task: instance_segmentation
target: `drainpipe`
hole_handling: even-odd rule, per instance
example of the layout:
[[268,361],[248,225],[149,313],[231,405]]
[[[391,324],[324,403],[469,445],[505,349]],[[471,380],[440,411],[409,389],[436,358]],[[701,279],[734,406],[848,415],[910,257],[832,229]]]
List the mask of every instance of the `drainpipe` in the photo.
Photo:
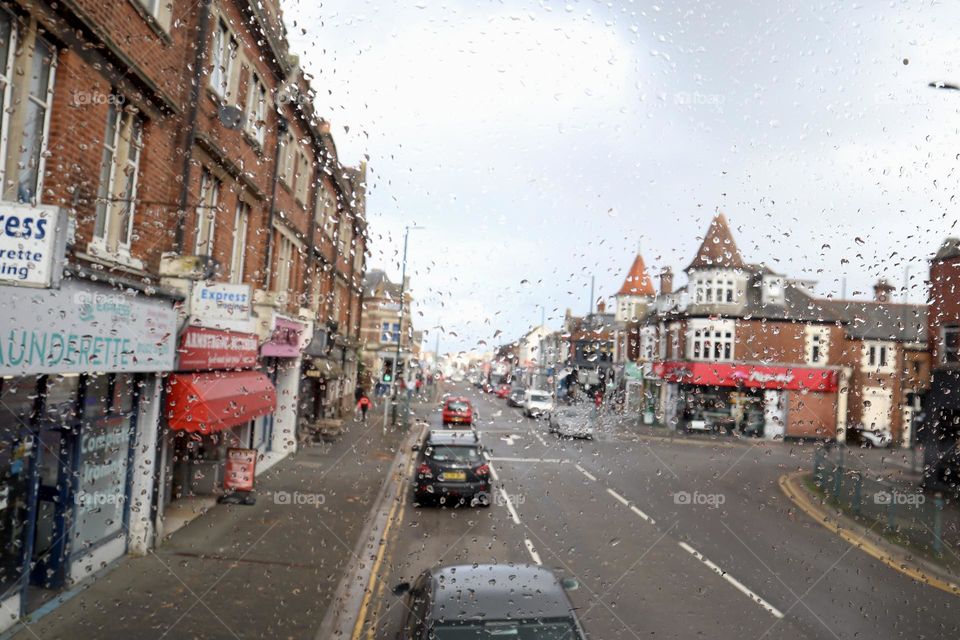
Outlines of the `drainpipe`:
[[268,232],[266,249],[264,253],[264,290],[268,292],[271,285],[271,268],[273,252],[273,227],[276,214],[276,194],[279,170],[279,159],[283,136],[287,131],[287,122],[283,116],[278,114],[277,137],[273,162],[273,171],[269,211],[267,225]]
[[184,230],[189,191],[193,145],[195,140],[201,90],[203,79],[206,55],[206,44],[209,27],[211,10],[211,0],[202,0],[199,16],[197,36],[195,43],[194,75],[190,93],[190,100],[186,123],[186,133],[184,142],[182,176],[183,176],[178,205],[178,223],[175,230],[175,248],[177,253],[182,255],[184,248]]

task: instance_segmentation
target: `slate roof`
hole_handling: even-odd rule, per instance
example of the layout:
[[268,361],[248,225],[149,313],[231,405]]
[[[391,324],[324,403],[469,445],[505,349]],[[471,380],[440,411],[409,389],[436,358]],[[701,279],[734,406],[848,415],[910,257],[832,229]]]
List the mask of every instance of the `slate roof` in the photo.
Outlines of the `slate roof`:
[[692,269],[727,268],[745,268],[745,264],[733,238],[726,217],[720,212],[711,222],[696,255],[686,269],[688,271]]
[[364,297],[370,298],[378,295],[376,290],[382,286],[383,290],[385,296],[399,301],[401,293],[401,288],[400,284],[391,282],[383,270],[375,269],[367,272],[364,277],[363,283]]
[[945,240],[935,256],[934,260],[945,260],[955,258],[960,256],[960,239],[952,237]]

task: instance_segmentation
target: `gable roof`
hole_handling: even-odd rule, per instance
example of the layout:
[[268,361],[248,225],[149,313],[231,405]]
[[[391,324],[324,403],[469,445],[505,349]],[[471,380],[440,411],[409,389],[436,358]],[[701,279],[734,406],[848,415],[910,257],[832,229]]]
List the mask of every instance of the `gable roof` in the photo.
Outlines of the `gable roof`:
[[937,261],[951,259],[960,256],[960,239],[950,237],[945,240],[933,259]]
[[727,268],[744,269],[745,264],[732,236],[726,217],[721,213],[716,215],[710,224],[696,255],[686,269],[688,271],[692,269]]
[[655,292],[653,282],[646,269],[642,256],[638,253],[635,258],[631,267],[620,289],[615,295],[618,296],[654,296]]

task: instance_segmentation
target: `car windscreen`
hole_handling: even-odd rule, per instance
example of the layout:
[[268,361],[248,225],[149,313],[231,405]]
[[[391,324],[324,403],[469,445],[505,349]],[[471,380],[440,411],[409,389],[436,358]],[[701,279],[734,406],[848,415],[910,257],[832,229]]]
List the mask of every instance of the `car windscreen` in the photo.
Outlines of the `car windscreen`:
[[465,411],[469,409],[469,403],[462,401],[451,401],[447,403],[447,409],[450,411]]
[[580,638],[573,624],[566,620],[546,621],[492,621],[484,623],[447,625],[434,627],[430,637],[437,640],[576,640]]
[[543,394],[532,394],[530,397],[530,401],[535,402],[548,402],[552,399],[549,395]]
[[480,460],[481,456],[479,451],[475,446],[457,445],[438,445],[427,448],[426,457],[438,462],[475,462]]

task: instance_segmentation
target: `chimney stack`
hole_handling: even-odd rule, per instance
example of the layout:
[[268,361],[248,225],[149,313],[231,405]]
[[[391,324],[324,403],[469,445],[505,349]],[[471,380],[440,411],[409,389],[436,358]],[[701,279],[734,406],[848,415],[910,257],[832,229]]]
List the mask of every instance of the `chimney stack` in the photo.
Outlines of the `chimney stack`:
[[895,288],[888,282],[881,277],[874,286],[875,301],[880,302],[890,302],[890,295]]
[[606,306],[605,302],[601,299],[597,301],[597,312],[598,314],[602,314],[605,312]]
[[673,274],[670,267],[665,267],[659,276],[660,282],[660,295],[666,295],[673,293]]

